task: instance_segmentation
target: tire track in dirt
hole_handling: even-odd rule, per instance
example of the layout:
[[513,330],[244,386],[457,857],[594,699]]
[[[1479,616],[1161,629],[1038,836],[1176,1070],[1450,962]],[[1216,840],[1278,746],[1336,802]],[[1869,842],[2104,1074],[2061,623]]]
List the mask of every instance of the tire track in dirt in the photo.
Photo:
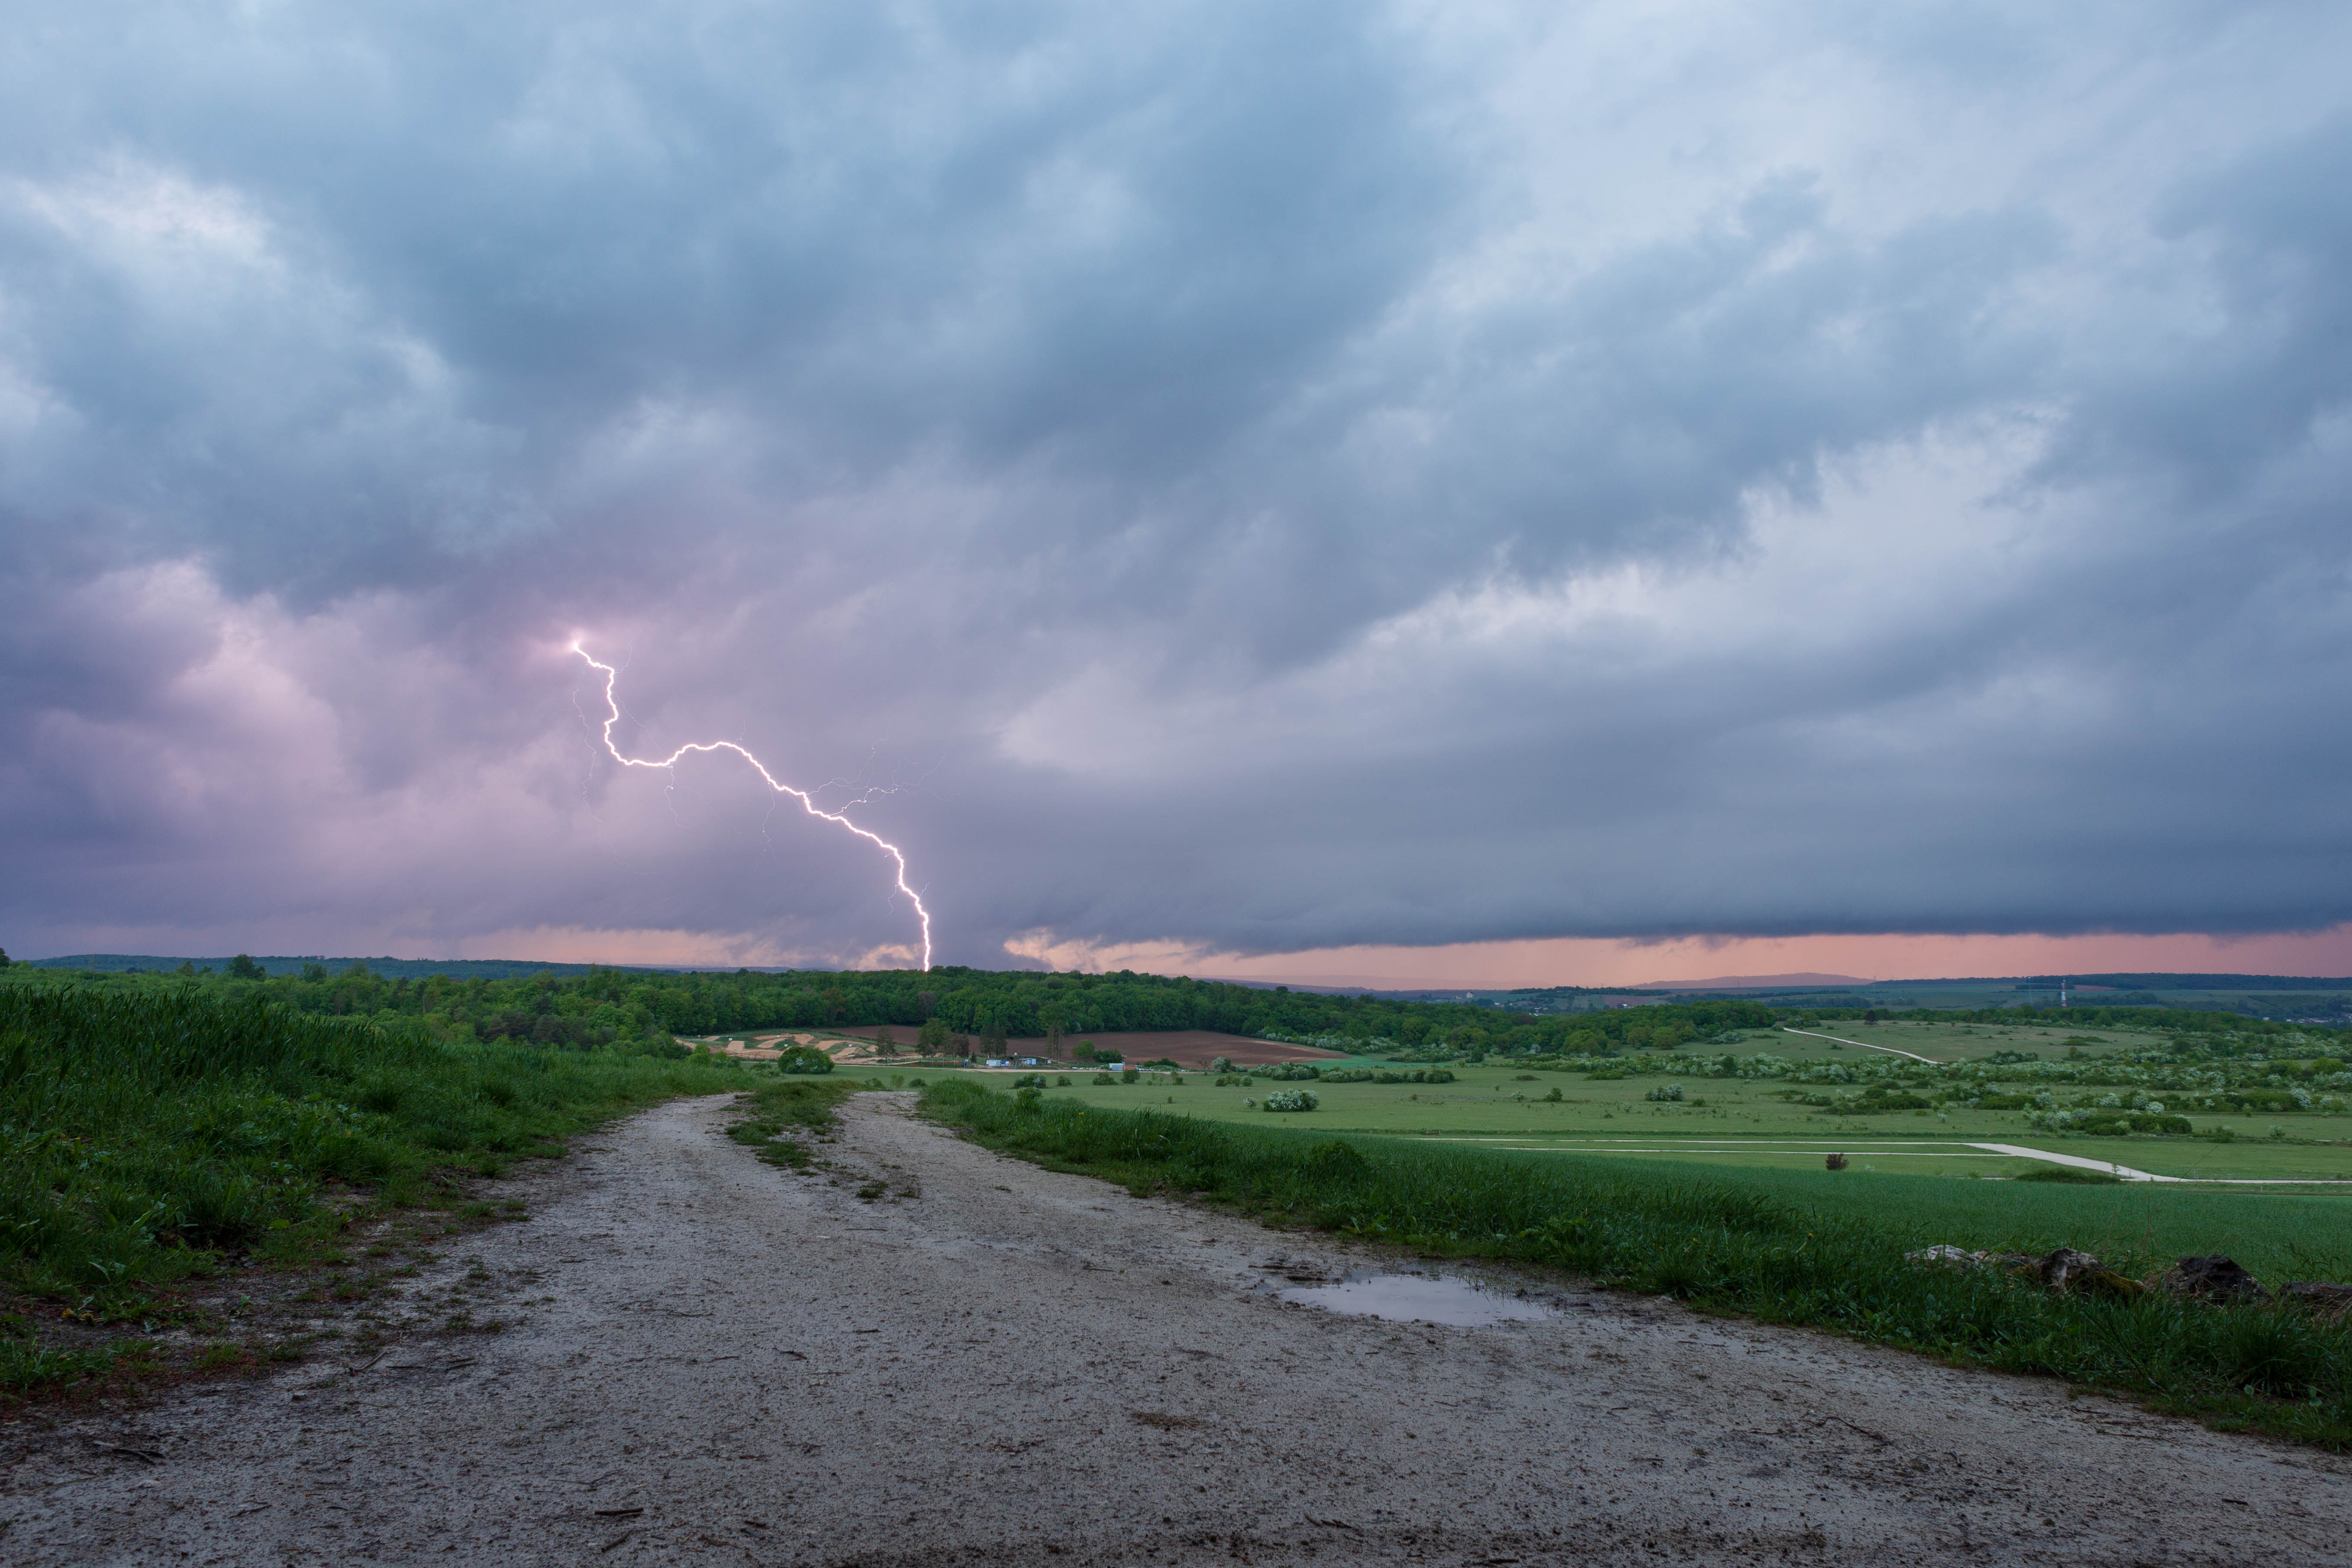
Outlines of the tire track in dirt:
[[[721,1136],[726,1104],[680,1100],[578,1142],[573,1158],[501,1188],[530,1200],[534,1219],[480,1235],[418,1289],[444,1289],[464,1266],[502,1297],[505,1332],[413,1340],[359,1373],[324,1357],[259,1381],[176,1391],[131,1418],[151,1463],[91,1447],[122,1438],[122,1417],[67,1421],[0,1486],[0,1555],[10,1563],[906,1563],[1705,1562],[2340,1564],[2352,1540],[2352,1468],[2331,1457],[2210,1432],[2039,1382],[1965,1372],[1818,1335],[1706,1320],[1666,1303],[1545,1287],[1559,1319],[1486,1329],[1433,1328],[1336,1316],[1278,1302],[1267,1275],[1336,1275],[1374,1261],[1368,1253],[1002,1159],[910,1118],[908,1096],[861,1094],[845,1107],[834,1184],[766,1166]],[[866,1177],[920,1196],[859,1202]]]

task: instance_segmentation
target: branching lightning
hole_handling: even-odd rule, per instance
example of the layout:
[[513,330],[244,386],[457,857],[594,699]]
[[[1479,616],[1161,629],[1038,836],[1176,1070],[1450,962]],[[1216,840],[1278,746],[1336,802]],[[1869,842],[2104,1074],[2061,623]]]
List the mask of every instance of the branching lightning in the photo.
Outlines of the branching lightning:
[[[921,969],[928,971],[931,965],[932,943],[929,914],[920,897],[908,883],[907,861],[899,847],[839,813],[823,809],[811,794],[777,780],[755,755],[740,744],[726,741],[685,744],[660,760],[638,759],[623,754],[614,742],[611,731],[622,716],[616,696],[617,669],[593,658],[575,639],[570,649],[604,675],[608,714],[602,726],[604,747],[616,762],[626,767],[668,770],[688,753],[730,752],[744,759],[774,793],[797,798],[808,815],[835,824],[877,846],[893,860],[897,890],[907,897],[919,918],[922,938]],[[848,805],[864,804],[864,797]]]

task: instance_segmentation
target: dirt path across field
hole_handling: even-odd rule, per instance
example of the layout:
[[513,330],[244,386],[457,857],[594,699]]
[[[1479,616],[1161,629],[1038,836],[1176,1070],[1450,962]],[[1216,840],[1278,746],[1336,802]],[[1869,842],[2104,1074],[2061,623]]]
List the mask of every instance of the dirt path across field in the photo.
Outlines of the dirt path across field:
[[419,1292],[462,1291],[507,1330],[413,1339],[362,1371],[325,1356],[257,1383],[197,1386],[128,1416],[61,1423],[0,1482],[0,1559],[18,1568],[67,1563],[2343,1563],[2352,1557],[2352,1465],[2301,1450],[2213,1434],[2040,1383],[1968,1373],[1807,1333],[1710,1321],[1663,1303],[1559,1290],[1557,1320],[1480,1329],[1421,1327],[1283,1304],[1266,1280],[1363,1268],[1367,1254],[1000,1159],[910,1118],[906,1097],[861,1094],[847,1106],[832,1177],[780,1172],[719,1135],[730,1108],[708,1100],[664,1106],[580,1143],[572,1160],[506,1185],[531,1200],[531,1220],[477,1235]]

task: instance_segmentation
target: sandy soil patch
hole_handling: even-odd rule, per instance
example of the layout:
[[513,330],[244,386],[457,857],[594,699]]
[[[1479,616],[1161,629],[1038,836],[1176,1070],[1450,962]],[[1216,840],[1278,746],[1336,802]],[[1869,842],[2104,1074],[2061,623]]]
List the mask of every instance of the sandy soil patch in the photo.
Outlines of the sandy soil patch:
[[2352,1537],[2352,1466],[2326,1456],[2215,1434],[2041,1383],[1958,1371],[1833,1339],[1701,1319],[1667,1304],[1534,1286],[1560,1316],[1483,1329],[1419,1327],[1284,1304],[1272,1288],[1363,1269],[1371,1255],[1000,1159],[909,1118],[908,1096],[859,1095],[813,1174],[776,1170],[721,1137],[726,1104],[681,1100],[577,1143],[572,1160],[501,1187],[530,1202],[531,1220],[477,1235],[415,1288],[507,1322],[504,1332],[415,1337],[365,1365],[321,1358],[258,1381],[184,1389],[131,1415],[59,1421],[0,1480],[0,1553],[8,1563],[2343,1563]]
[[797,1046],[819,1049],[842,1065],[870,1065],[881,1059],[869,1038],[805,1033],[754,1034],[733,1037],[719,1036],[709,1037],[707,1041],[723,1055],[740,1060],[771,1061],[779,1059],[785,1049]]

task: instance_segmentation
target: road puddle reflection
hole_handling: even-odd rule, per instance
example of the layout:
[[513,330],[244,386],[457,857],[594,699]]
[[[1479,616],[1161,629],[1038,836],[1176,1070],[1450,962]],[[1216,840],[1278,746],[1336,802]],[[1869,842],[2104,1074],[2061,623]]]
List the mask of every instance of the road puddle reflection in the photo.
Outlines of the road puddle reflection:
[[1559,1316],[1554,1310],[1530,1299],[1514,1296],[1465,1278],[1439,1275],[1379,1274],[1318,1286],[1286,1289],[1277,1292],[1282,1300],[1346,1314],[1454,1326],[1486,1326],[1512,1321],[1538,1321]]

